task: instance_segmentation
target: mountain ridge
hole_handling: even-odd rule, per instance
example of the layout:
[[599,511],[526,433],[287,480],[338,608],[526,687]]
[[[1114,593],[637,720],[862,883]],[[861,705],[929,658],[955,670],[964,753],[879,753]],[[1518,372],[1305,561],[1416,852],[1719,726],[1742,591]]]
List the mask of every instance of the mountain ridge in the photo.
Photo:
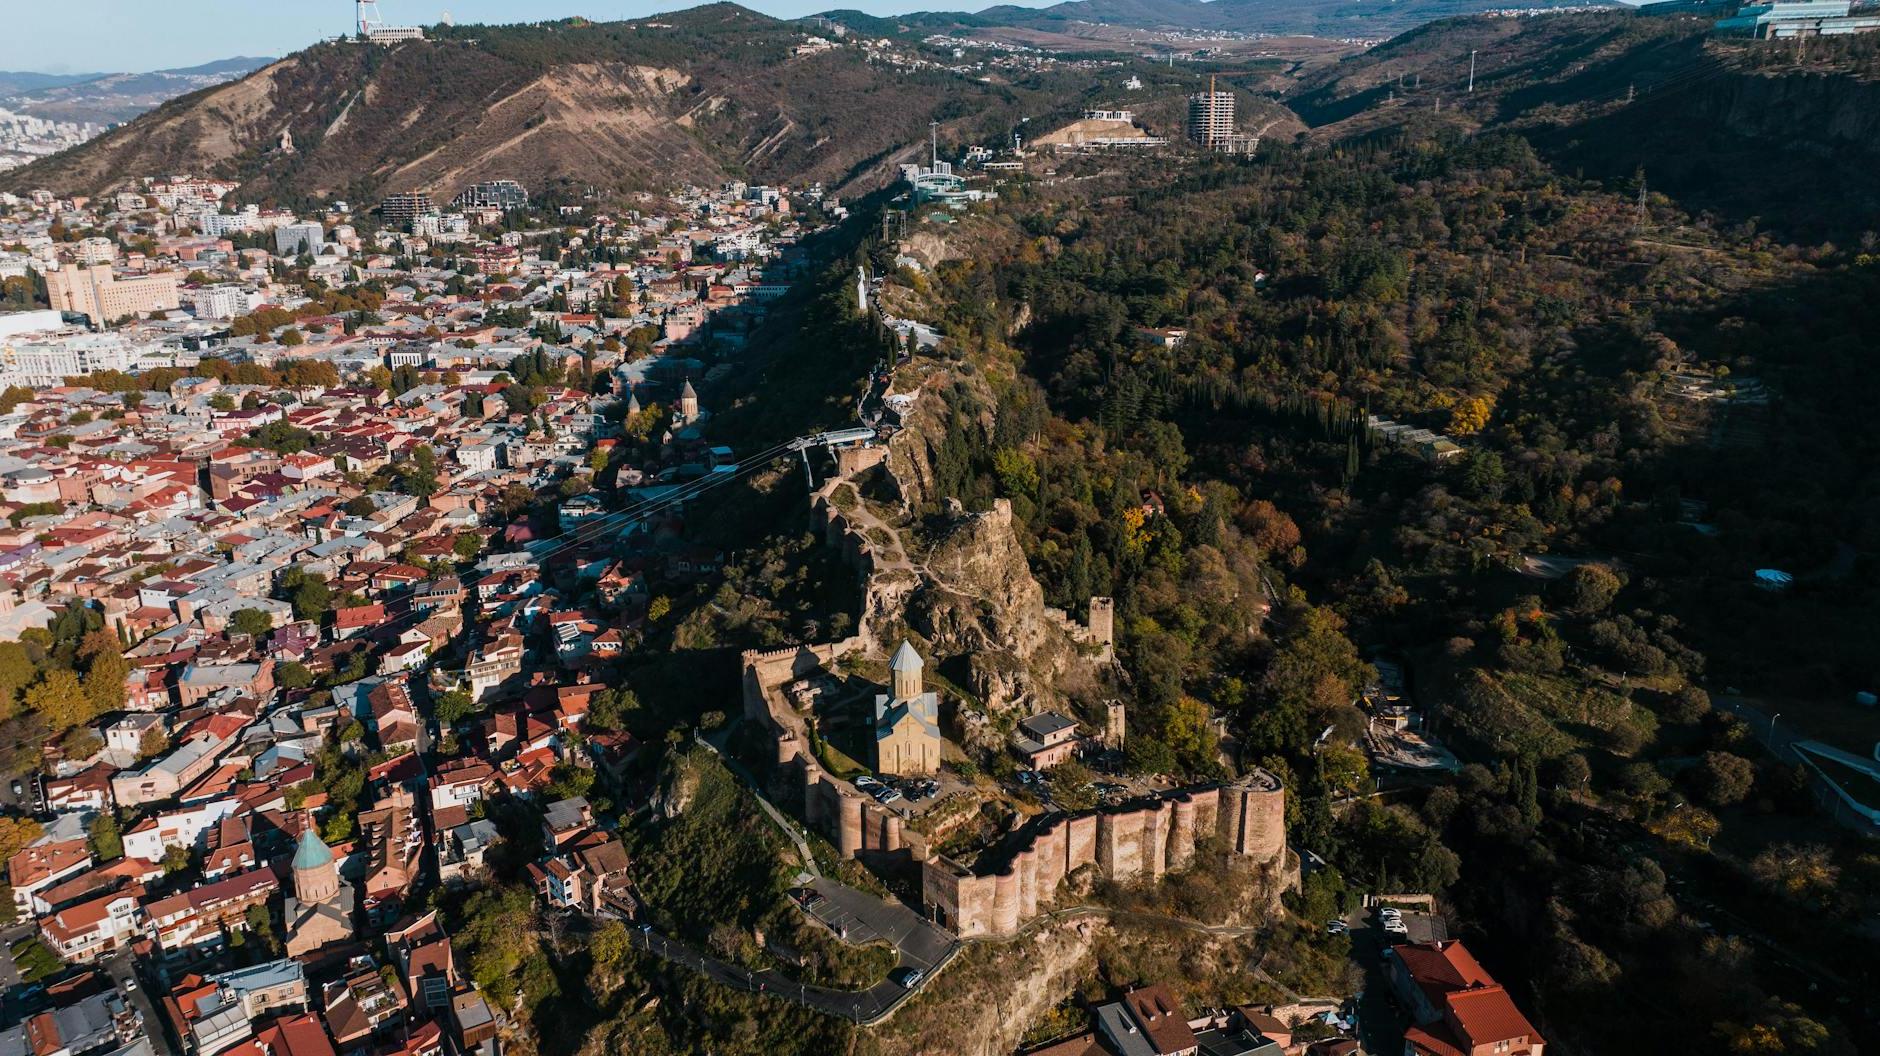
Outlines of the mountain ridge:
[[[900,23],[942,32],[991,27],[1045,29],[1083,21],[1139,29],[1382,39],[1440,19],[1507,9],[1508,4],[1494,0],[1394,0],[1388,3],[1368,3],[1363,0],[1069,0],[1041,9],[1002,4],[973,12],[928,11],[896,16],[868,16],[852,10],[827,11],[818,16],[838,21],[855,20],[857,28],[881,22]],[[1525,9],[1624,7],[1613,0],[1538,0],[1520,5]]]
[[169,99],[243,76],[276,60],[266,57],[238,56],[187,67],[137,72],[54,75],[0,70],[0,108],[48,120],[106,125],[129,121]]
[[606,24],[577,20],[516,26],[430,26],[429,40],[382,47],[324,41],[241,79],[181,97],[82,147],[7,173],[0,184],[95,193],[139,175],[186,170],[237,180],[249,196],[286,201],[340,197],[362,201],[388,190],[430,189],[447,195],[477,179],[516,178],[535,190],[554,185],[627,191],[734,178],[871,186],[891,176],[896,156],[916,153],[931,119],[942,122],[951,138],[1009,125],[998,116],[1045,108],[1067,85],[1036,77],[1026,84],[972,79],[915,65],[905,69],[870,60],[858,47],[808,49],[805,28],[730,4],[715,4],[645,19]]

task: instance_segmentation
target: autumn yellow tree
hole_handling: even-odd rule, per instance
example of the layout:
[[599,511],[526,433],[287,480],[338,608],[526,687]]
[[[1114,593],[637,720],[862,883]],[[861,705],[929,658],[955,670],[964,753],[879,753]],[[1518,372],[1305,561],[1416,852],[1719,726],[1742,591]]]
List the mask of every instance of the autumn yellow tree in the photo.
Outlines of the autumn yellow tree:
[[92,702],[77,674],[69,670],[56,668],[47,672],[42,680],[28,689],[24,699],[26,708],[40,716],[51,730],[62,731],[86,722],[95,715]]
[[1451,409],[1448,428],[1450,433],[1464,436],[1476,433],[1486,427],[1493,413],[1495,404],[1492,396],[1475,396],[1461,401]]

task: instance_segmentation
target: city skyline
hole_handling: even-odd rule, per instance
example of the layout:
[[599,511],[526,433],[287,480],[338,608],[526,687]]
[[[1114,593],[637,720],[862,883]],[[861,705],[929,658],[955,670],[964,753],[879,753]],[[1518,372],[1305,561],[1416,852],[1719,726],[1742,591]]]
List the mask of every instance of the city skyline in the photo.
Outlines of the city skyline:
[[[168,0],[160,5],[127,0],[73,0],[55,7],[36,7],[11,14],[10,33],[0,37],[0,71],[54,74],[139,72],[189,67],[239,56],[282,56],[344,33],[352,23],[353,3],[341,0],[276,7],[247,0]],[[388,24],[437,24],[447,12],[457,23],[518,23],[580,16],[608,22],[697,7],[705,1],[633,0],[380,0],[381,13]],[[990,5],[980,0],[958,3],[891,0],[833,3],[828,0],[752,0],[743,5],[776,17],[799,17],[842,6],[884,15],[923,10],[978,10]],[[1047,6],[1057,0],[1019,0],[1018,6]],[[103,32],[74,33],[75,27],[105,27]],[[218,30],[211,35],[200,30],[211,24]]]

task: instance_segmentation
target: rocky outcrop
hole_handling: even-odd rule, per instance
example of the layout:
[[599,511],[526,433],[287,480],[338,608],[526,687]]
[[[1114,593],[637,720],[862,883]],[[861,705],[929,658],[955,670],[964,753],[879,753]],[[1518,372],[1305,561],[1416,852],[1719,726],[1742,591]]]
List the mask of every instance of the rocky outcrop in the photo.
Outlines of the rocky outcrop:
[[936,654],[967,658],[970,684],[967,688],[990,709],[1000,711],[1041,695],[1080,664],[1100,658],[1101,650],[1085,649],[1088,635],[1047,605],[1020,544],[1010,504],[1001,498],[986,512],[959,516],[924,556],[925,581],[907,602],[906,623],[928,640]]
[[693,761],[683,754],[668,755],[668,761],[658,787],[648,804],[656,816],[669,821],[682,815],[696,799],[701,778]]

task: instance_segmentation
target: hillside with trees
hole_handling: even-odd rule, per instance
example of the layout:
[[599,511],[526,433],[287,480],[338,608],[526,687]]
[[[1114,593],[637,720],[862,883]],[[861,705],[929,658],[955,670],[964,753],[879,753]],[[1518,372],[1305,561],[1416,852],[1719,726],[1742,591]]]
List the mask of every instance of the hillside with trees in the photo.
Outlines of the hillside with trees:
[[[1833,1002],[1868,984],[1849,912],[1880,886],[1880,862],[1815,812],[1798,767],[1765,754],[1744,719],[1712,702],[1713,691],[1848,700],[1872,679],[1875,460],[1853,412],[1873,387],[1849,357],[1876,337],[1861,307],[1880,291],[1880,257],[1855,249],[1785,246],[1747,225],[1719,226],[1654,192],[1563,173],[1524,137],[1428,124],[1329,149],[1267,149],[1250,161],[1200,161],[1178,170],[1106,160],[1059,163],[1059,180],[1021,185],[951,231],[934,271],[900,279],[943,326],[949,356],[993,379],[991,407],[965,387],[943,392],[953,424],[932,453],[943,489],[976,508],[1005,497],[1023,524],[1032,566],[1056,605],[1113,593],[1123,662],[1134,680],[1129,762],[1145,772],[1219,773],[1214,719],[1226,720],[1228,758],[1273,769],[1299,793],[1291,833],[1361,890],[1432,890],[1453,903],[1464,935],[1514,970],[1549,1039],[1604,1052],[1652,1052],[1696,1036],[1748,1053],[1746,1038],[1780,1036],[1790,1051],[1853,1052],[1858,1024]],[[1354,801],[1390,778],[1366,764],[1356,699],[1382,655],[1410,663],[1419,700],[1466,764],[1456,782]],[[1434,464],[1365,425],[1371,415],[1431,428],[1461,445],[1460,457]],[[1801,570],[1809,586],[1784,596],[1757,589],[1751,569]],[[1760,940],[1715,937],[1706,913],[1755,918]],[[1694,401],[1691,386],[1714,383],[1760,400]],[[1754,908],[1774,897],[1790,912],[1772,921]],[[1568,559],[1564,576],[1532,560],[1549,554]],[[1148,328],[1185,329],[1172,348]]]

